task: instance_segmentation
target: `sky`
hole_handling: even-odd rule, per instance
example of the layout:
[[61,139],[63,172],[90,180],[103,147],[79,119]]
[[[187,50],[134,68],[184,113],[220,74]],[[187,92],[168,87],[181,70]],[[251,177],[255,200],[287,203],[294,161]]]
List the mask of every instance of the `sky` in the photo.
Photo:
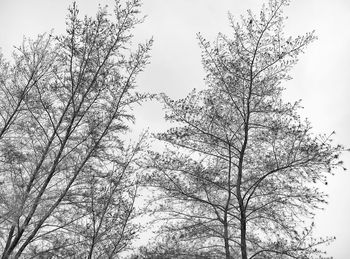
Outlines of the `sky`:
[[[330,133],[335,130],[334,142],[350,147],[350,38],[350,0],[292,0],[290,6],[286,8],[285,13],[289,18],[286,22],[286,35],[296,35],[315,30],[318,40],[310,45],[292,72],[293,79],[284,84],[286,88],[285,98],[289,101],[302,100],[302,115],[310,120],[316,133]],[[140,91],[156,93],[163,92],[174,98],[184,97],[194,88],[200,89],[205,87],[203,79],[204,73],[201,65],[200,50],[195,34],[199,32],[212,42],[219,31],[230,36],[231,31],[228,20],[228,11],[237,18],[248,9],[258,10],[264,1],[257,0],[143,0],[142,12],[147,16],[146,21],[135,30],[135,40],[144,41],[153,36],[155,41],[151,53],[151,63],[139,78]],[[67,8],[73,0],[0,0],[0,47],[5,56],[9,57],[14,45],[20,45],[24,36],[33,38],[40,33],[54,29],[55,33],[63,33],[65,29],[65,18],[67,14]],[[346,172],[340,170],[335,172],[334,176],[329,178],[329,183],[324,189],[329,195],[329,203],[323,211],[318,211],[316,218],[316,233],[321,236],[336,236],[337,240],[325,249],[336,259],[346,259],[350,258],[350,183],[350,170]],[[159,131],[165,127],[161,106],[154,102],[135,109],[138,129],[148,127],[152,131]],[[81,14],[93,15],[97,12],[98,4],[113,6],[114,0],[77,0]],[[346,167],[350,168],[350,153],[345,153],[343,159]]]

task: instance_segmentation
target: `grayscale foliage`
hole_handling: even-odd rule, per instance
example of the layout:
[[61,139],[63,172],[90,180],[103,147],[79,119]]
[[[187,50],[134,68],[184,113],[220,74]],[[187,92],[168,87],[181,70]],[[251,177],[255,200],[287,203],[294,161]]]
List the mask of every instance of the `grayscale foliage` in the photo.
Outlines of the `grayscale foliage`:
[[198,34],[206,76],[207,89],[200,91],[193,90],[185,99],[173,100],[165,95],[161,97],[166,110],[166,119],[174,125],[164,133],[156,134],[156,138],[166,144],[165,152],[151,152],[150,167],[152,171],[147,178],[149,184],[160,192],[156,197],[157,204],[154,209],[159,219],[165,222],[159,233],[158,244],[144,249],[143,253],[164,258],[240,258],[245,259],[262,258],[319,258],[322,254],[317,245],[330,242],[333,238],[315,239],[312,234],[314,212],[326,203],[326,195],[320,191],[319,186],[327,183],[326,178],[335,167],[342,166],[338,156],[344,147],[332,144],[331,135],[314,135],[308,120],[302,120],[298,114],[301,102],[287,103],[282,100],[283,82],[290,79],[289,71],[297,62],[299,56],[315,38],[312,32],[295,38],[285,36],[283,32],[283,8],[290,3],[285,0],[270,0],[257,16],[250,12],[238,22],[230,16],[232,31],[231,37],[219,34],[213,45]]
[[66,22],[66,32],[63,36],[41,35],[35,40],[26,40],[14,53],[13,62],[7,62],[1,56],[0,63],[0,181],[0,246],[3,258],[98,258],[116,258],[119,252],[127,249],[138,228],[130,222],[135,216],[134,203],[138,184],[136,175],[139,169],[137,161],[143,152],[144,136],[134,145],[127,146],[123,138],[134,118],[131,107],[151,96],[135,91],[136,76],[143,70],[148,61],[151,41],[139,45],[133,51],[131,41],[133,28],[144,19],[139,16],[140,1],[135,0],[121,2],[116,0],[114,12],[110,14],[106,8],[100,8],[95,18],[79,18],[75,3],[71,6]]

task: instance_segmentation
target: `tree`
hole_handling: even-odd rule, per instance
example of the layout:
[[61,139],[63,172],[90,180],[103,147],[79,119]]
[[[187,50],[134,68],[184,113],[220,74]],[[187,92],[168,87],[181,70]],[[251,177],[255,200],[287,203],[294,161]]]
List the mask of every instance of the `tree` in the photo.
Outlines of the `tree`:
[[[136,76],[142,71],[148,61],[151,41],[138,45],[136,51],[132,51],[132,28],[143,20],[139,15],[140,1],[132,0],[123,3],[116,1],[114,12],[114,21],[110,21],[110,16],[106,8],[100,8],[95,18],[86,17],[81,20],[78,16],[78,10],[75,4],[69,9],[66,34],[61,36],[42,35],[35,41],[26,40],[15,52],[13,65],[0,57],[0,94],[1,110],[0,139],[1,196],[0,203],[0,244],[2,251],[2,258],[18,258],[22,255],[28,257],[38,255],[47,258],[55,257],[82,256],[90,258],[97,255],[113,258],[128,245],[130,240],[135,234],[135,229],[130,221],[134,216],[133,204],[136,188],[135,174],[138,169],[136,162],[142,151],[142,141],[129,149],[123,139],[125,134],[134,118],[130,107],[150,96],[135,91]],[[79,251],[73,247],[84,249]]]
[[173,236],[185,246],[187,245],[200,252],[211,251],[211,256],[221,258],[316,258],[321,252],[316,246],[332,240],[312,238],[312,219],[316,210],[326,203],[326,196],[319,188],[334,167],[340,166],[339,155],[344,148],[331,144],[331,136],[313,134],[310,123],[301,119],[298,113],[301,102],[287,103],[282,100],[283,81],[290,79],[289,71],[296,64],[298,56],[315,37],[312,32],[295,38],[283,36],[283,8],[290,3],[286,0],[270,0],[267,6],[263,7],[258,17],[251,12],[237,24],[231,16],[232,38],[219,34],[213,46],[198,34],[206,76],[207,89],[200,91],[193,90],[186,98],[175,101],[164,95],[162,99],[166,108],[166,119],[176,125],[164,133],[157,134],[156,138],[166,143],[166,149],[163,153],[151,152],[152,161],[150,165],[153,169],[148,182],[162,193],[157,197],[159,218],[167,220],[160,232],[160,236]]
[[[31,254],[38,256],[39,254],[45,258],[58,257],[65,258],[69,257],[96,258],[115,258],[128,249],[131,242],[135,237],[140,227],[132,221],[139,215],[134,205],[137,194],[139,182],[137,181],[138,176],[139,160],[144,148],[143,143],[146,136],[145,133],[135,145],[131,145],[123,150],[117,159],[107,166],[101,165],[95,168],[91,167],[86,170],[86,176],[76,183],[79,192],[68,193],[66,197],[66,202],[67,206],[54,215],[56,221],[60,223],[58,226],[65,226],[64,229],[57,228],[53,233],[45,233],[40,243],[36,246],[31,246]],[[43,241],[52,244],[46,249],[39,249]]]

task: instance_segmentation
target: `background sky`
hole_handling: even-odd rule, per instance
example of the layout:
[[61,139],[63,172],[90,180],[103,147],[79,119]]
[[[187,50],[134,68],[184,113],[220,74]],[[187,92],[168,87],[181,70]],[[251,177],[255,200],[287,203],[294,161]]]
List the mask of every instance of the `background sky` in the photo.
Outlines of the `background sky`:
[[[305,54],[300,57],[300,61],[292,71],[293,80],[285,83],[286,89],[285,98],[291,102],[302,98],[302,116],[310,119],[316,133],[330,133],[335,130],[334,142],[350,147],[350,33],[350,0],[293,0],[285,12],[289,18],[286,23],[286,35],[295,35],[314,30],[319,39],[310,45]],[[182,98],[193,88],[204,88],[199,46],[195,34],[199,32],[212,42],[219,31],[227,35],[231,33],[228,20],[228,11],[237,18],[248,9],[259,10],[263,0],[145,0],[141,11],[148,16],[144,24],[140,25],[135,31],[136,40],[143,41],[153,36],[155,41],[151,54],[151,63],[139,78],[140,90],[156,93],[164,92],[173,98]],[[56,33],[63,33],[65,29],[65,19],[71,0],[0,0],[0,46],[4,54],[9,58],[14,45],[20,45],[24,35],[32,38],[41,33],[54,29]],[[322,211],[317,212],[316,220],[317,234],[324,236],[336,236],[336,240],[326,250],[336,259],[350,259],[350,170],[346,172],[339,170],[329,179],[329,183],[324,189],[329,195],[329,205]],[[148,103],[140,108],[135,109],[138,129],[149,127],[152,132],[165,128],[161,106],[155,103]],[[98,4],[113,6],[114,0],[77,0],[81,14],[95,15]],[[350,168],[350,154],[346,153],[343,157],[346,167]]]

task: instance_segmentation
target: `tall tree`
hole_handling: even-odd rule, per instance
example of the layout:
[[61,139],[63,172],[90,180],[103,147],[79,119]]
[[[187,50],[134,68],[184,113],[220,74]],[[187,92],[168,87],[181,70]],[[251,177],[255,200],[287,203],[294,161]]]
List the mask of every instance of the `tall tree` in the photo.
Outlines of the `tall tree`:
[[326,183],[326,177],[334,167],[340,165],[339,157],[342,147],[332,145],[330,136],[313,134],[309,122],[302,120],[298,114],[299,102],[291,104],[282,101],[283,81],[290,79],[289,71],[296,64],[298,56],[315,37],[312,32],[295,38],[283,36],[283,8],[290,3],[286,0],[270,0],[257,17],[251,11],[237,23],[231,16],[232,38],[219,34],[213,46],[198,34],[208,88],[198,92],[194,90],[186,98],[175,101],[163,95],[167,120],[176,124],[165,133],[157,134],[156,138],[167,143],[167,149],[162,153],[152,152],[154,170],[150,177],[150,184],[162,191],[159,198],[159,215],[167,221],[161,231],[164,235],[170,235],[184,246],[199,252],[210,251],[212,258],[315,258],[322,252],[317,249],[318,245],[331,239],[313,239],[312,234],[313,223],[309,226],[316,210],[325,203],[325,194],[319,190],[320,184]]
[[[2,252],[2,258],[17,258],[23,255],[29,256],[50,250],[59,250],[71,240],[85,244],[83,254],[91,258],[95,253],[112,258],[118,252],[124,248],[133,234],[129,221],[133,212],[134,187],[133,174],[137,157],[140,151],[140,143],[134,148],[128,149],[123,142],[123,138],[130,122],[134,119],[130,109],[132,105],[148,97],[135,91],[135,82],[137,74],[141,72],[148,61],[151,41],[139,45],[135,51],[131,49],[132,31],[134,26],[143,21],[139,16],[140,1],[136,0],[121,2],[116,0],[113,16],[108,13],[106,8],[100,8],[95,18],[79,19],[76,4],[69,9],[66,34],[58,37],[43,35],[35,41],[26,41],[17,50],[14,56],[14,62],[10,64],[1,57],[0,92],[1,117],[0,132],[0,166],[1,170],[0,201],[0,245]],[[112,228],[107,236],[106,228]]]

